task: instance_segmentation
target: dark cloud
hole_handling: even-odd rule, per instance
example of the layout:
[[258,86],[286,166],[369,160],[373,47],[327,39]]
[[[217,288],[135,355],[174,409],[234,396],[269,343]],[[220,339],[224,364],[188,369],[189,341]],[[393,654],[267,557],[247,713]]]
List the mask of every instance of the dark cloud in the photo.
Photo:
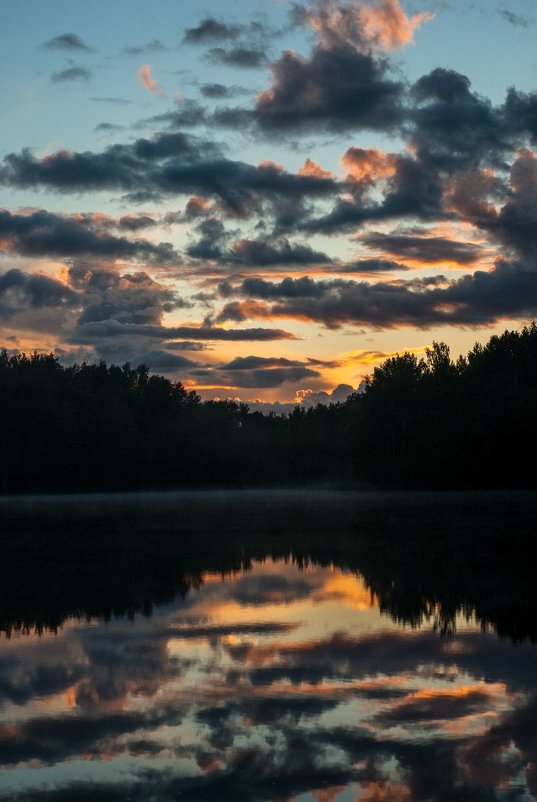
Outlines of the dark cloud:
[[[278,284],[258,279],[248,279],[239,287],[239,293],[273,302],[269,305],[255,310],[256,316],[297,318],[318,322],[330,328],[337,328],[344,324],[357,324],[383,328],[408,325],[426,328],[436,325],[486,325],[503,318],[525,318],[534,316],[537,312],[536,292],[537,272],[518,262],[500,261],[491,272],[478,271],[442,286],[435,286],[437,282],[386,282],[370,283],[339,279],[315,282],[306,277],[297,280],[288,278]],[[228,312],[236,321],[239,312],[243,312],[242,320],[252,317],[248,301],[243,304],[227,305],[218,315],[218,321],[227,319]]]
[[249,68],[257,68],[263,66],[267,61],[267,56],[264,50],[258,48],[242,47],[235,47],[227,50],[223,48],[213,48],[209,50],[206,56],[211,63],[248,69]]
[[80,80],[90,80],[92,73],[87,68],[80,66],[74,66],[63,70],[51,73],[50,82],[55,84]]
[[111,319],[79,325],[74,333],[70,336],[69,341],[75,344],[90,344],[99,339],[117,338],[146,337],[162,340],[186,338],[185,339],[209,341],[273,341],[285,339],[293,340],[297,338],[293,334],[279,329],[256,328],[236,329],[227,329],[209,326],[181,326],[169,327],[154,325],[137,325],[121,322]]
[[439,171],[425,161],[409,156],[396,156],[395,161],[395,172],[387,179],[385,193],[381,202],[373,202],[362,194],[363,187],[358,185],[354,191],[356,195],[355,199],[340,199],[328,213],[321,217],[312,217],[298,222],[297,227],[307,231],[323,233],[334,233],[340,231],[353,231],[367,222],[406,218],[416,218],[423,221],[443,219],[444,180]]
[[117,222],[117,227],[122,230],[133,232],[144,229],[153,227],[159,223],[155,218],[144,214],[125,214]]
[[152,371],[162,373],[173,373],[183,369],[193,367],[199,364],[183,356],[169,352],[165,350],[154,350],[144,353],[138,354],[132,357],[132,362],[137,365],[142,364],[147,365]]
[[508,91],[503,110],[505,117],[506,125],[516,142],[520,142],[520,139],[529,136],[533,143],[537,143],[537,92],[529,93],[521,92],[512,87]]
[[537,264],[537,238],[535,232],[535,223],[537,212],[537,159],[532,151],[524,148],[518,150],[510,169],[508,182],[499,180],[497,176],[486,170],[476,170],[456,174],[449,183],[446,198],[446,207],[459,215],[463,219],[470,221],[487,236],[491,244],[499,245],[507,260],[519,260],[528,269],[533,270]]
[[[143,239],[131,240],[113,235],[106,227],[106,222],[112,228],[116,222],[112,219],[103,223],[101,218],[83,215],[69,217],[39,210],[24,214],[12,213],[6,210],[0,210],[0,236],[3,241],[3,249],[27,256],[95,256],[103,258],[144,259],[155,262],[167,262],[177,260],[177,255],[169,242],[155,243]],[[139,228],[154,225],[154,221],[147,217],[125,216],[118,221],[118,228],[133,232]]]
[[138,46],[128,46],[124,48],[123,52],[130,57],[136,57],[146,53],[153,53],[165,51],[167,49],[159,39],[154,39],[146,43]]
[[[279,283],[270,282],[259,278],[255,278],[245,279],[237,290],[242,295],[249,296],[266,300],[297,297],[301,298],[310,297],[318,297],[324,292],[322,288],[326,286],[328,282],[316,282],[307,275],[298,279],[290,278],[285,278]],[[348,283],[341,280],[341,282],[331,282],[345,285]]]
[[127,274],[120,274],[111,270],[87,269],[82,266],[70,268],[69,274],[72,286],[82,293],[83,309],[78,322],[80,326],[90,323],[113,320],[122,324],[160,324],[163,314],[186,305],[175,291],[158,283],[143,271]]
[[229,98],[248,93],[248,90],[242,87],[234,85],[229,87],[219,83],[207,83],[200,86],[200,91],[203,96],[212,99],[220,99]]
[[[323,391],[299,391],[298,396],[300,400],[300,405],[306,408],[314,407],[320,404],[343,403],[355,390],[351,385],[345,384],[339,384],[331,392]],[[325,367],[337,367],[337,365],[322,365],[321,361],[308,359],[308,363],[314,365],[319,364]]]
[[484,221],[483,227],[491,233],[503,246],[507,251],[519,258],[535,269],[537,265],[537,158],[530,150],[520,150],[511,168],[510,179],[510,193],[496,218],[490,218]]
[[412,139],[420,159],[431,166],[444,169],[468,169],[483,164],[504,168],[506,155],[515,147],[509,124],[502,109],[494,107],[489,100],[470,91],[470,79],[454,70],[436,68],[416,82],[412,89],[412,95],[417,105],[409,110],[409,115],[414,124]]
[[[228,367],[224,366],[220,369],[216,369],[192,371],[192,375],[201,378],[208,377],[213,384],[217,384],[223,387],[232,387],[266,389],[279,387],[287,382],[295,382],[319,377],[320,373],[299,363],[283,359],[275,359],[256,357],[246,357],[246,366],[239,363],[237,367]],[[249,361],[260,366],[250,368],[246,367]]]
[[455,71],[442,68],[436,68],[428,74],[420,78],[415,84],[413,88],[413,94],[417,101],[430,100],[438,100],[451,103],[469,98],[471,82],[468,77]]
[[5,319],[31,308],[49,307],[53,309],[64,307],[76,306],[78,302],[77,295],[72,289],[61,282],[39,274],[29,274],[15,268],[13,268],[0,275],[0,317]]
[[[242,24],[229,24],[208,15],[197,26],[185,30],[183,42],[187,44],[203,45],[221,42],[234,42],[238,39],[249,42],[253,40],[266,42],[271,37],[278,35],[279,31],[272,29],[262,21],[253,21]],[[247,49],[241,45],[237,49]]]
[[310,246],[303,244],[290,243],[287,239],[283,238],[280,242],[269,242],[262,240],[239,240],[234,243],[233,250],[229,257],[231,261],[247,265],[247,264],[265,267],[280,265],[308,265],[322,263],[331,265],[332,261],[328,255],[320,251],[313,250]]
[[282,266],[306,266],[314,264],[331,264],[332,260],[327,254],[313,249],[309,246],[301,243],[291,243],[286,237],[278,241],[236,239],[229,248],[228,242],[232,234],[225,229],[220,219],[209,217],[198,224],[197,229],[201,235],[198,241],[187,247],[186,252],[191,257],[201,259],[218,260],[229,265],[237,265],[267,267]]
[[222,249],[229,236],[224,227],[223,223],[217,218],[211,217],[201,221],[196,228],[201,235],[198,241],[189,245],[186,249],[186,253],[193,258],[209,260],[220,259],[223,253]]
[[109,133],[118,131],[123,129],[123,126],[105,122],[96,125],[94,130],[97,132],[107,132]]
[[246,356],[248,357],[237,357],[225,364],[221,365],[221,369],[232,370],[248,370],[260,368],[285,367],[301,367],[302,363],[284,358],[272,357]]
[[117,190],[127,192],[132,200],[145,200],[163,195],[182,193],[218,196],[229,208],[241,213],[258,198],[287,196],[296,200],[306,196],[321,197],[333,192],[338,184],[330,179],[288,173],[271,164],[252,165],[223,158],[217,145],[180,133],[158,134],[150,139],[138,139],[134,143],[113,145],[98,153],[59,151],[39,160],[28,150],[7,155],[0,170],[0,183],[20,187],[41,187],[63,192],[83,192],[103,190]]
[[189,99],[182,99],[175,102],[174,107],[171,111],[153,116],[144,121],[143,124],[147,123],[154,124],[162,124],[174,131],[175,130],[184,127],[194,127],[203,124],[206,120],[206,109],[196,101]]
[[354,262],[334,267],[334,272],[350,274],[358,274],[362,273],[366,274],[396,271],[405,271],[409,269],[408,266],[402,263],[384,259],[361,259]]
[[393,234],[384,234],[376,232],[372,232],[360,237],[360,242],[370,249],[385,251],[396,256],[409,259],[415,259],[426,263],[453,262],[463,265],[475,263],[482,255],[483,247],[472,243],[455,241],[447,238],[435,236],[417,236]]
[[74,50],[92,52],[93,49],[86,44],[79,36],[73,33],[65,33],[52,38],[41,45],[42,48],[54,50]]
[[3,704],[7,701],[21,706],[36,697],[45,697],[64,692],[75,682],[81,678],[84,672],[81,666],[66,667],[59,662],[52,665],[25,665],[23,660],[16,658],[3,658],[2,675],[0,679],[0,700]]
[[513,12],[513,11],[506,9],[500,9],[499,12],[502,17],[508,22],[515,27],[526,28],[529,26],[529,21],[527,18]]
[[387,62],[343,46],[328,48],[316,46],[309,60],[289,51],[285,52],[278,61],[271,66],[273,82],[271,87],[257,96],[255,111],[255,121],[266,131],[282,131],[297,130],[307,133],[315,133],[323,129],[338,133],[349,128],[363,128],[375,130],[393,130],[399,126],[402,120],[402,84],[387,77]]
[[242,30],[242,26],[227,24],[212,17],[206,17],[196,26],[191,28],[185,29],[185,33],[183,38],[183,42],[189,44],[203,44],[216,41],[236,39],[240,34]]
[[130,105],[132,101],[117,97],[93,97],[89,98],[94,102],[109,103],[109,104],[123,106]]

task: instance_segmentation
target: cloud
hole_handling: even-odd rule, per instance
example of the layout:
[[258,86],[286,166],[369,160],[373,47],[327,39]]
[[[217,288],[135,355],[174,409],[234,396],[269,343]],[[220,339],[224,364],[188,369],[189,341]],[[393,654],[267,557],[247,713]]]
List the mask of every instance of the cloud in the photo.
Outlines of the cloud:
[[[303,230],[319,233],[334,233],[340,231],[355,231],[359,227],[369,222],[402,218],[416,218],[423,221],[442,219],[444,212],[442,207],[444,192],[444,183],[439,171],[424,161],[410,156],[397,156],[396,170],[386,181],[385,191],[380,203],[364,196],[364,189],[368,190],[370,186],[369,180],[356,184],[357,191],[352,198],[340,198],[331,210],[323,216],[303,220],[298,227]],[[352,182],[350,186],[351,192],[353,188]]]
[[43,275],[26,273],[16,268],[12,268],[0,275],[0,318],[5,320],[29,308],[49,307],[58,310],[62,307],[76,306],[78,302],[77,295],[70,287],[61,282]]
[[278,265],[310,265],[318,263],[328,264],[332,263],[332,259],[324,252],[316,251],[307,245],[299,243],[291,243],[284,237],[280,242],[269,242],[261,240],[238,240],[233,243],[230,261],[241,264],[268,267]]
[[259,278],[253,278],[245,279],[238,289],[240,294],[265,299],[279,299],[283,297],[309,297],[318,295],[323,282],[316,282],[307,275],[298,279],[290,278],[285,278],[279,283],[270,282]]
[[203,96],[212,99],[221,99],[233,97],[239,95],[248,93],[248,90],[242,87],[234,85],[232,86],[226,86],[220,83],[206,83],[201,85],[200,91]]
[[242,27],[235,25],[229,25],[212,17],[206,17],[195,27],[185,29],[185,33],[183,38],[183,42],[189,44],[203,44],[216,41],[236,39],[241,34]]
[[447,262],[452,262],[462,265],[471,265],[480,259],[483,253],[483,246],[471,243],[457,241],[443,237],[435,236],[416,236],[396,234],[385,234],[373,231],[360,237],[360,242],[368,248],[386,252],[397,257],[416,260],[428,264],[435,264]]
[[502,244],[508,251],[522,259],[534,268],[537,264],[537,239],[536,232],[537,210],[537,155],[529,149],[520,149],[511,167],[509,184],[510,192],[496,219],[490,218],[484,221],[483,227],[489,230]]
[[288,382],[302,381],[307,378],[316,378],[320,376],[319,372],[312,369],[300,361],[277,357],[246,356],[248,357],[237,357],[229,362],[211,370],[193,371],[192,375],[202,378],[206,376],[212,384],[231,387],[267,389],[279,387]]
[[197,363],[179,352],[206,350],[205,342],[273,341],[297,339],[290,332],[269,328],[229,329],[207,325],[163,326],[164,315],[178,309],[188,308],[193,304],[183,299],[174,288],[161,283],[142,270],[125,273],[105,266],[82,262],[71,265],[63,281],[13,268],[0,275],[0,318],[11,332],[51,331],[57,335],[56,350],[63,355],[64,361],[69,360],[74,345],[94,349],[82,358],[90,361],[100,357],[117,364],[126,360],[148,362],[156,370],[171,372],[196,367]]
[[342,167],[347,171],[348,179],[362,183],[373,183],[382,178],[386,178],[391,176],[396,172],[398,160],[395,154],[385,153],[375,148],[363,149],[364,148],[351,147],[346,151],[341,160]]
[[170,341],[166,342],[163,342],[163,346],[170,350],[187,351],[201,351],[206,350],[206,346],[202,343],[189,341]]
[[304,133],[316,133],[323,130],[340,133],[349,129],[394,130],[401,124],[403,117],[403,85],[387,77],[387,64],[370,55],[345,46],[334,47],[329,49],[317,46],[308,59],[288,50],[270,68],[273,74],[273,81],[270,88],[258,94],[253,117],[260,127],[266,131],[300,131]]
[[147,64],[143,64],[139,69],[138,76],[140,84],[146,88],[151,93],[157,96],[164,96],[164,91],[160,85],[151,77],[151,66]]
[[354,262],[344,264],[340,266],[336,265],[334,268],[334,272],[346,274],[366,274],[396,271],[406,271],[410,268],[403,263],[393,261],[384,259],[361,259]]
[[75,66],[56,72],[51,73],[50,82],[56,84],[80,80],[90,80],[92,73],[87,68],[79,66]]
[[109,104],[123,106],[130,105],[132,101],[117,97],[93,97],[89,98],[94,102],[108,103]]
[[73,33],[65,33],[52,38],[40,46],[43,48],[53,50],[71,50],[93,52],[93,48],[89,47],[79,36]]
[[222,369],[233,370],[248,370],[260,368],[289,367],[301,367],[302,363],[284,358],[280,357],[270,357],[249,356],[245,357],[236,357],[228,363],[221,365]]
[[390,65],[384,57],[375,54],[374,50],[388,50],[411,43],[414,30],[432,16],[422,12],[410,18],[404,13],[397,0],[381,0],[373,6],[351,0],[345,3],[327,0],[307,8],[301,7],[301,14],[295,15],[298,21],[311,27],[317,40],[308,58],[287,49],[270,68],[273,75],[272,86],[257,95],[254,118],[258,125],[268,132],[291,130],[314,134],[325,129],[337,133],[349,129],[361,129],[395,131],[403,124],[405,85],[390,77]]
[[124,324],[160,324],[163,314],[186,305],[175,291],[155,281],[144,271],[121,274],[112,270],[100,269],[88,269],[83,265],[69,268],[69,276],[72,286],[82,293],[83,309],[77,324],[81,326],[88,323],[112,320]]
[[109,230],[116,225],[121,230],[134,231],[140,228],[155,225],[155,221],[148,217],[124,216],[117,221],[104,215],[80,215],[68,216],[37,210],[26,213],[12,213],[7,210],[0,209],[0,249],[28,256],[93,256],[102,258],[145,259],[154,262],[170,262],[177,261],[178,257],[171,244],[166,242],[154,243],[144,239],[132,240],[114,235]]
[[343,45],[364,51],[375,49],[387,51],[400,48],[413,42],[414,32],[423,24],[432,20],[435,16],[427,12],[418,12],[409,18],[403,10],[398,0],[379,0],[373,3],[365,3],[360,0],[348,0],[344,3],[337,0],[325,0],[311,6],[303,16],[303,21],[309,23],[323,46],[327,48],[339,47]]
[[138,46],[128,46],[124,48],[123,52],[130,57],[137,57],[145,53],[149,53],[162,52],[166,50],[166,48],[159,39],[154,39],[146,43]]
[[[321,404],[325,405],[333,403],[343,403],[355,390],[351,385],[345,384],[340,384],[331,391],[315,391],[308,389],[302,390],[298,390],[296,394],[296,401],[301,407],[310,408]],[[310,363],[315,364],[317,361],[309,360]]]
[[[291,340],[297,339],[294,335],[280,329],[256,328],[234,329],[209,326],[181,326],[137,325],[130,323],[123,323],[112,319],[78,325],[76,330],[69,338],[69,342],[76,344],[92,344],[95,340],[140,337],[156,338],[160,340],[179,339],[183,338],[192,340],[237,342],[242,341],[274,341],[286,339]],[[174,343],[167,343],[168,348],[172,347]]]
[[358,6],[357,12],[365,40],[375,47],[385,50],[400,48],[413,42],[414,32],[423,24],[432,20],[435,16],[428,12],[418,12],[409,18],[402,9],[398,0],[379,0],[375,5],[368,5]]
[[[381,329],[399,326],[412,326],[426,328],[437,325],[489,325],[501,319],[533,317],[537,312],[537,303],[534,290],[537,272],[521,263],[499,260],[491,272],[479,271],[450,282],[440,280],[448,286],[437,286],[437,281],[408,281],[367,283],[341,279],[315,282],[307,277],[296,279],[287,278],[278,284],[260,279],[246,279],[240,287],[239,293],[272,302],[254,309],[258,316],[270,318],[285,317],[318,322],[330,328],[338,328],[345,324],[365,325]],[[249,310],[248,301],[243,304],[228,304],[220,312],[217,319],[247,319]],[[239,318],[241,310],[246,314]]]
[[431,166],[447,170],[475,168],[481,164],[504,168],[506,154],[512,150],[517,137],[504,107],[493,107],[490,101],[470,91],[470,79],[454,70],[435,68],[427,75],[421,77],[412,87],[412,95],[415,105],[408,111],[415,127],[411,137],[411,141],[420,159]]
[[380,713],[376,720],[384,726],[392,726],[397,723],[407,725],[421,722],[456,719],[478,713],[492,705],[492,696],[486,689],[473,687],[463,692],[459,689],[433,692],[429,691],[417,692],[409,695],[402,701],[393,705],[390,709]]
[[160,133],[149,139],[142,138],[128,144],[115,144],[100,152],[73,152],[62,150],[38,159],[27,149],[6,156],[0,169],[0,183],[20,187],[41,187],[63,192],[85,192],[103,190],[119,190],[129,193],[130,200],[140,201],[165,195],[181,193],[205,196],[216,195],[231,210],[243,215],[251,207],[259,208],[260,199],[293,199],[295,203],[303,197],[321,197],[332,194],[337,186],[336,182],[314,176],[298,175],[265,165],[254,166],[243,162],[226,159],[217,144],[180,133]]
[[109,133],[117,131],[123,130],[124,127],[120,125],[117,125],[106,122],[102,122],[95,126],[95,131],[98,132],[109,132]]
[[138,365],[143,364],[148,366],[153,372],[164,373],[175,373],[179,370],[196,366],[199,364],[192,360],[180,355],[171,353],[165,350],[153,350],[148,352],[135,355],[131,358],[132,363]]
[[329,264],[333,261],[327,254],[313,249],[309,246],[301,243],[291,243],[286,237],[276,241],[240,239],[228,244],[231,234],[227,232],[219,219],[210,217],[198,224],[197,229],[201,235],[200,239],[187,247],[187,253],[191,258],[217,260],[224,264],[265,267],[284,266],[305,266],[315,264]]
[[244,47],[236,47],[229,50],[222,48],[213,48],[209,50],[206,57],[211,63],[247,69],[252,68],[257,68],[264,65],[267,60],[266,53],[261,49]]
[[206,121],[207,114],[206,109],[195,100],[182,98],[175,101],[174,106],[172,110],[161,114],[155,115],[142,122],[144,123],[155,124],[164,124],[168,129],[175,130],[185,127],[197,126]]
[[323,168],[318,164],[311,159],[307,158],[304,163],[304,164],[298,171],[298,175],[308,175],[328,179],[333,179],[334,177],[332,172]]
[[527,18],[513,12],[513,11],[506,9],[499,9],[498,11],[501,16],[514,27],[524,28],[528,28],[529,24],[529,20]]
[[230,24],[210,16],[203,19],[197,26],[186,29],[182,43],[194,45],[203,45],[221,42],[234,42],[240,38],[249,42],[253,40],[265,42],[270,38],[280,33],[280,31],[272,29],[262,21],[253,21],[243,24]]

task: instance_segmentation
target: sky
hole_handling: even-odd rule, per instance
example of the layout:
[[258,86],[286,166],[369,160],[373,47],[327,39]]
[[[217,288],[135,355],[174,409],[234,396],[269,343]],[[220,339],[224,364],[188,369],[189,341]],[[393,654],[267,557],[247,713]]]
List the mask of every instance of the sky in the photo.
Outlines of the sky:
[[535,49],[537,6],[533,0],[402,2],[398,0],[234,0],[188,3],[169,0],[74,3],[70,0],[3,0],[0,144],[0,346],[11,352],[54,352],[61,362],[143,363],[209,398],[235,398],[277,410],[291,404],[343,399],[388,356],[407,351],[421,356],[434,340],[449,343],[454,357],[507,328],[519,328],[537,316],[537,55]]

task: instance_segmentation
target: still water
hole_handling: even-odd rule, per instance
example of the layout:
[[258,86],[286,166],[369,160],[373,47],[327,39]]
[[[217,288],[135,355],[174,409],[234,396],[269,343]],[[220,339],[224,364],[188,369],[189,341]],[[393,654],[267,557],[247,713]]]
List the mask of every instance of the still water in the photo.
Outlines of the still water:
[[317,492],[165,495],[0,501],[4,535],[0,623],[0,799],[13,800],[154,800],[286,800],[296,802],[384,802],[443,800],[527,802],[537,799],[537,597],[530,553],[537,503],[534,494],[414,495]]

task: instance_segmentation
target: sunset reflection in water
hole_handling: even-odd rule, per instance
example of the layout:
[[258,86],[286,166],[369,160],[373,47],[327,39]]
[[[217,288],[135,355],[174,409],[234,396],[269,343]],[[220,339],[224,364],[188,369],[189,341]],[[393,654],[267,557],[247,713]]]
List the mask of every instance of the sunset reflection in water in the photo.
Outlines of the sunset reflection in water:
[[67,620],[57,634],[15,634],[0,641],[1,668],[0,795],[2,799],[277,800],[332,802],[465,799],[532,800],[537,792],[535,678],[537,674],[537,650],[530,643],[514,644],[482,629],[473,617],[457,616],[455,634],[443,638],[434,627],[435,610],[416,628],[394,623],[360,575],[329,567],[299,566],[292,560],[268,559],[229,574],[203,573],[200,587],[170,604],[156,607],[151,617],[121,618],[107,622]]

